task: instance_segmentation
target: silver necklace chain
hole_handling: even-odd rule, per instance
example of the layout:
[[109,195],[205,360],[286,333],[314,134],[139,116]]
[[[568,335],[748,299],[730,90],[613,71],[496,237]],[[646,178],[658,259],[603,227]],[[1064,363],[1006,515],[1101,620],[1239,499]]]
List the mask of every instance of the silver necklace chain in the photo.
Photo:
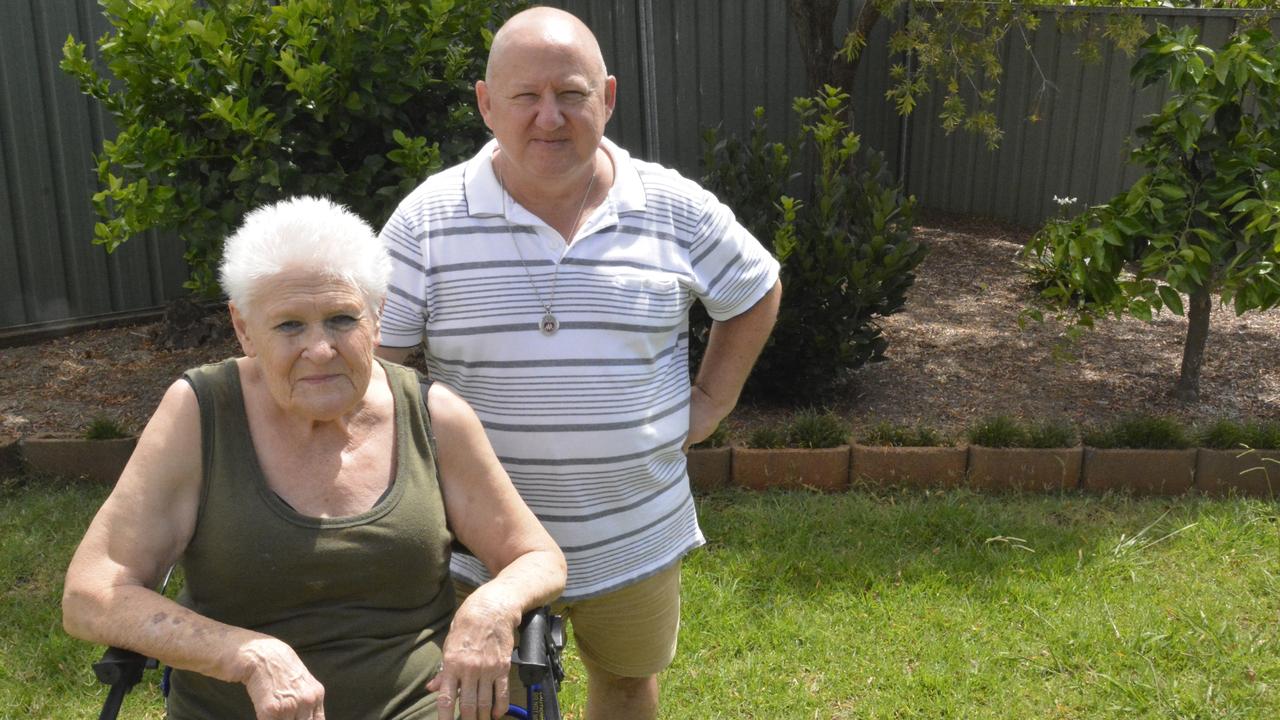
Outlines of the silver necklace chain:
[[[513,245],[517,252],[529,283],[539,303],[544,308],[544,314],[539,324],[540,331],[545,335],[553,335],[559,328],[560,324],[552,310],[555,299],[560,262],[555,263],[548,301],[544,301],[515,235],[512,222],[506,217],[508,233]],[[595,184],[596,174],[593,167],[592,175],[578,210],[567,242],[572,243],[582,221],[582,215]],[[504,215],[507,207],[506,201],[510,199],[514,203],[502,178],[494,167],[494,171],[504,195]]]

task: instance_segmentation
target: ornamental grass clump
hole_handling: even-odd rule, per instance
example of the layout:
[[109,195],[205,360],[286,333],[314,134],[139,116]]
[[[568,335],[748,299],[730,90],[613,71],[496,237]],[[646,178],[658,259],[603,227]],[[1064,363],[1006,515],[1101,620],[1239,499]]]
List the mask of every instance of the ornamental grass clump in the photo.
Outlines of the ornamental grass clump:
[[1027,441],[1027,431],[1020,422],[1007,415],[996,415],[983,420],[968,431],[968,439],[971,444],[987,447],[1002,448],[1026,447]]
[[1270,422],[1241,422],[1225,419],[1220,419],[1199,430],[1196,435],[1197,444],[1202,447],[1223,450],[1243,449],[1266,450],[1280,450],[1280,423]]
[[85,439],[92,440],[122,439],[131,436],[116,420],[103,416],[98,416],[93,419],[84,432]]
[[799,412],[785,423],[761,426],[754,429],[748,434],[747,447],[754,449],[771,449],[788,448],[811,449],[832,448],[848,444],[850,432],[848,424],[832,411],[822,411],[814,409],[807,409]]
[[1076,432],[1068,422],[1054,419],[1032,423],[1026,423],[1006,415],[996,415],[981,420],[968,431],[968,438],[971,444],[985,447],[1000,448],[1025,448],[1048,449],[1073,447],[1076,443]]
[[1192,441],[1182,424],[1172,418],[1143,415],[1136,415],[1118,420],[1110,424],[1088,430],[1082,438],[1085,445],[1102,449],[1183,449],[1191,447]]
[[849,428],[846,422],[832,411],[803,410],[795,416],[787,427],[787,443],[788,447],[813,449],[838,447],[849,443]]
[[927,426],[910,426],[881,421],[865,429],[858,437],[859,444],[870,446],[903,447],[937,447],[950,445],[948,441],[939,431]]

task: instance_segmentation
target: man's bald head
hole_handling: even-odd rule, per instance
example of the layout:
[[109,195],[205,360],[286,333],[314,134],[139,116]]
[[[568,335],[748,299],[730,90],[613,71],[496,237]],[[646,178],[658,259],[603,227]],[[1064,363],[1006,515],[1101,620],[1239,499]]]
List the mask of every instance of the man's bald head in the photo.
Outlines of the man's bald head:
[[595,86],[608,75],[598,42],[589,28],[576,16],[560,9],[540,6],[525,10],[511,17],[495,34],[491,45],[486,68],[485,81],[492,84],[496,73],[501,73],[504,64],[512,54],[513,49],[536,45],[572,48],[589,60],[593,71],[599,71],[591,80]]

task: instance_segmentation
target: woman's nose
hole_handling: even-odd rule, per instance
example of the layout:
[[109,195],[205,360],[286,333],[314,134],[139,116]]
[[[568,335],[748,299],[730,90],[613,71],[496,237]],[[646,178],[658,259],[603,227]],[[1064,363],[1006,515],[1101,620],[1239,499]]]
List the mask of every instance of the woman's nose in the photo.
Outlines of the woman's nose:
[[330,333],[322,329],[317,329],[309,333],[304,348],[304,352],[308,358],[314,361],[327,361],[335,355],[334,345]]

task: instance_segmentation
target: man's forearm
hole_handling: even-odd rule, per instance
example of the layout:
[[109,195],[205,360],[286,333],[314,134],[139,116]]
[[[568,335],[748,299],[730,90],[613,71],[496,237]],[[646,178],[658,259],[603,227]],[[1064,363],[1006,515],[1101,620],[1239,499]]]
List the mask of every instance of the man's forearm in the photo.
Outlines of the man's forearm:
[[375,350],[375,354],[381,358],[397,364],[403,364],[416,348],[412,347],[401,348],[397,347],[379,346]]
[[731,319],[713,322],[706,350],[696,377],[695,386],[708,397],[720,420],[733,409],[754,364],[764,346],[775,323],[781,299],[781,285],[780,280],[749,310]]

